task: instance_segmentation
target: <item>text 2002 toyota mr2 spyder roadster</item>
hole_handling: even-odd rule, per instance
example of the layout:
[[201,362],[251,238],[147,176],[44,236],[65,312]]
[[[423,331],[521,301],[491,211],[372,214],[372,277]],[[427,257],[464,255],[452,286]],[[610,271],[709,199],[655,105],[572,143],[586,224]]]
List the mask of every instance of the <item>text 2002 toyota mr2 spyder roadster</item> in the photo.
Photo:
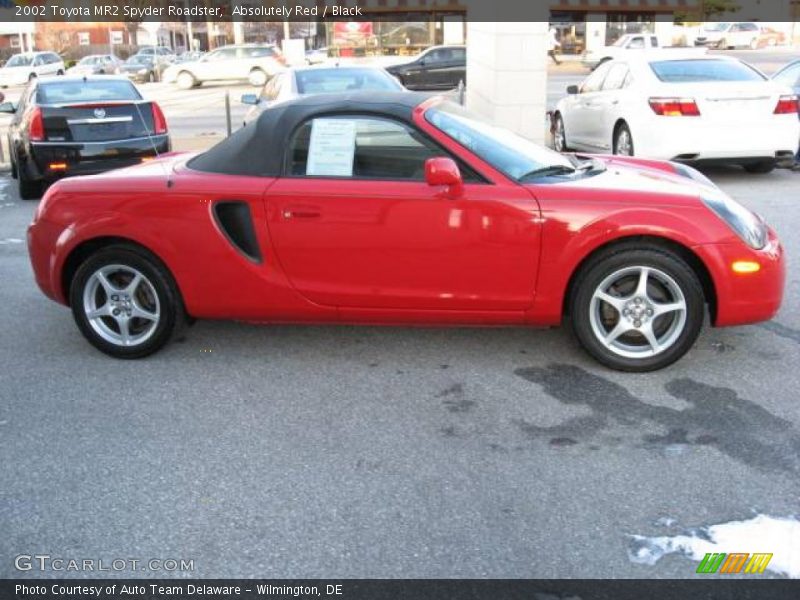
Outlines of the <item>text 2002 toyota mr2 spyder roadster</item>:
[[664,161],[557,154],[504,130],[487,125],[452,103],[407,92],[311,96],[271,109],[230,138],[199,155],[172,154],[139,166],[99,175],[58,181],[43,198],[28,233],[30,254],[38,285],[50,298],[70,306],[81,332],[98,349],[118,358],[139,358],[160,349],[187,320],[205,318],[281,322],[405,324],[556,325],[567,317],[580,343],[599,361],[618,370],[643,371],[664,367],[682,356],[697,338],[708,306],[712,323],[721,327],[770,319],[780,307],[785,277],[782,245],[761,218],[734,201],[693,168]]

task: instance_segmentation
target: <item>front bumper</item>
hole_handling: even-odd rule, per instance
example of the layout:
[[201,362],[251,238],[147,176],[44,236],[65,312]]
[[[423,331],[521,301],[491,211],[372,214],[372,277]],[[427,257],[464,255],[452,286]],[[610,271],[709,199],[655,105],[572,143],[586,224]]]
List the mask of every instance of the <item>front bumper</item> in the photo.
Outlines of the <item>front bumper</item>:
[[[29,176],[35,180],[54,180],[64,176],[96,174],[114,169],[132,166],[139,163],[144,159],[169,152],[171,148],[171,142],[168,134],[103,142],[35,142],[31,144],[31,159],[27,164]],[[66,168],[52,169],[52,164],[66,164]]]
[[[714,318],[714,326],[723,326],[739,325],[769,320],[778,312],[783,298],[786,272],[784,250],[774,231],[770,228],[767,246],[761,250],[754,250],[742,242],[698,245],[693,249],[708,267],[712,278],[716,293],[716,303]],[[737,273],[733,271],[732,264],[737,261],[752,261],[758,263],[760,270],[752,273]]]
[[31,263],[37,285],[46,296],[58,303],[67,304],[67,300],[55,273],[56,251],[59,239],[64,230],[63,226],[37,219],[29,227],[27,233],[27,244]]

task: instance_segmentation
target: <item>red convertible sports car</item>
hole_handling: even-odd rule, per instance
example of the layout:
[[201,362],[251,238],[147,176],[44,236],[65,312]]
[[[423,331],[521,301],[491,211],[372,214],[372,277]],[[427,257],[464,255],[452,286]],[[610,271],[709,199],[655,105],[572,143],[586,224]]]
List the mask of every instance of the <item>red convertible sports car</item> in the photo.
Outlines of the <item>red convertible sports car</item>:
[[600,362],[620,370],[649,371],[672,363],[690,349],[702,326],[707,306],[714,326],[735,325],[770,319],[781,305],[785,275],[782,246],[760,217],[735,202],[696,170],[674,163],[613,156],[561,155],[484,122],[444,99],[389,93],[309,96],[271,109],[231,137],[201,155],[171,154],[138,166],[103,174],[58,181],[41,201],[27,235],[37,283],[48,297],[69,306],[83,335],[100,350],[119,358],[143,357],[163,347],[184,324],[198,318],[273,322],[555,326],[566,318],[583,347]]

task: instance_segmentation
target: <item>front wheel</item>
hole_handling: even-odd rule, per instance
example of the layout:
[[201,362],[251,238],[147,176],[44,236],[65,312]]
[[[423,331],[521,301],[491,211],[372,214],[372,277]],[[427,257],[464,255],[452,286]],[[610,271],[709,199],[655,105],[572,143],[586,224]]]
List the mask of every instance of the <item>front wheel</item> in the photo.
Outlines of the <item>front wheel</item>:
[[608,250],[593,257],[581,271],[574,285],[569,308],[573,332],[585,350],[597,360],[611,368],[624,371],[643,372],[660,369],[678,360],[691,348],[701,329],[704,315],[704,294],[696,275],[683,259],[671,251],[652,246],[630,244]]
[[78,268],[70,288],[70,303],[75,321],[85,338],[99,350],[116,358],[140,358],[154,353],[165,345],[183,322],[183,308],[177,288],[169,272],[158,261],[139,250],[126,246],[112,246],[95,253]]
[[180,89],[188,90],[196,86],[197,82],[194,76],[190,72],[184,71],[179,73],[176,79],[176,83]]
[[248,78],[250,85],[257,87],[261,87],[265,85],[268,79],[267,74],[263,70],[259,69],[253,69],[250,73]]

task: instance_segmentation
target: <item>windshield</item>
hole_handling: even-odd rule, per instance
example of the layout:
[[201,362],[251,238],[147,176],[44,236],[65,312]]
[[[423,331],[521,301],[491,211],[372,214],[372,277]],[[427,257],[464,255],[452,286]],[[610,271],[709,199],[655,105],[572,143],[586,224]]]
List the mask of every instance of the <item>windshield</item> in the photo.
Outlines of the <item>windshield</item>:
[[703,29],[708,32],[721,32],[727,30],[730,24],[726,22],[719,22],[721,23],[710,24],[704,25]]
[[303,70],[296,72],[297,87],[300,94],[311,94],[360,90],[374,90],[393,91],[402,90],[402,86],[391,76],[381,71],[369,69],[359,69],[338,68],[334,69],[315,69]]
[[553,167],[562,167],[574,171],[574,164],[564,156],[544,147],[529,141],[508,130],[491,125],[481,120],[458,105],[450,102],[444,102],[425,111],[426,120],[495,168],[518,181],[530,173]]
[[651,62],[650,67],[660,81],[672,83],[707,82],[731,82],[764,81],[764,77],[746,64],[736,61],[708,59],[709,60],[676,60]]
[[101,57],[97,56],[88,56],[79,61],[78,65],[93,65],[98,63],[101,61]]
[[6,64],[7,67],[27,66],[31,65],[33,61],[33,56],[29,55],[25,55],[17,54],[10,58]]
[[136,55],[128,58],[125,62],[127,64],[148,64],[154,61],[153,60],[152,56],[146,56]]

